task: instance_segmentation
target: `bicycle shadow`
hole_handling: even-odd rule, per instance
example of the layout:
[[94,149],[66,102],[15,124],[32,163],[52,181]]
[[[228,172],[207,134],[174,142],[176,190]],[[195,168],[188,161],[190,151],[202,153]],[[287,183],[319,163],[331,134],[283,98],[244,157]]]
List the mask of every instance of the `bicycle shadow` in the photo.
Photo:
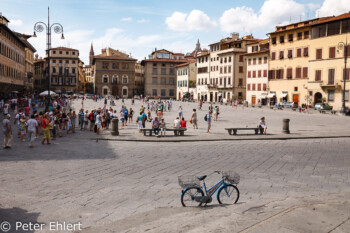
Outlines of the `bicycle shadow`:
[[231,204],[212,204],[208,203],[207,205],[203,204],[197,208],[204,208],[209,209],[220,208],[227,207],[235,205],[241,205],[247,203],[245,202],[237,202],[239,203]]

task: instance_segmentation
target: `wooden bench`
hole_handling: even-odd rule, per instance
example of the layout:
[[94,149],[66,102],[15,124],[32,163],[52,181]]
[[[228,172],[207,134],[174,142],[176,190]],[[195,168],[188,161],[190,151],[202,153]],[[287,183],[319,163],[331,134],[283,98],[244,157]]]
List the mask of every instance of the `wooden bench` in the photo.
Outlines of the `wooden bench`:
[[338,112],[333,110],[331,112],[332,114],[336,114]]
[[[167,127],[166,131],[173,131],[175,136],[184,136],[184,132],[188,129],[186,128],[170,128],[168,129]],[[143,130],[144,136],[152,136],[153,132],[154,132],[152,128],[150,129],[141,129],[142,132]],[[159,133],[160,135],[160,130]],[[148,135],[147,133],[148,131]]]
[[296,108],[292,108],[293,112],[294,111],[298,110]]
[[325,114],[326,112],[326,110],[319,110],[320,113]]
[[274,107],[272,106],[270,106],[270,109],[274,109]]
[[254,130],[254,131],[257,136],[260,131],[260,134],[263,134],[264,130],[263,128],[258,128],[258,127],[256,128],[225,128],[225,130],[227,130],[229,135],[237,135],[237,131],[242,130]]

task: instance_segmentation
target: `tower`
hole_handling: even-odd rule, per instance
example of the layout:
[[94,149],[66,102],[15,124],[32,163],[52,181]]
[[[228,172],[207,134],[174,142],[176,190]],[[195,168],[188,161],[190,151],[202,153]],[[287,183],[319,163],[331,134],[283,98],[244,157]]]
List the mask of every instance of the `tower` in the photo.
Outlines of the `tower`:
[[91,47],[89,55],[89,64],[91,67],[93,59],[94,55],[93,45],[91,42]]
[[199,39],[198,40],[196,45],[196,49],[194,50],[199,51],[201,50]]

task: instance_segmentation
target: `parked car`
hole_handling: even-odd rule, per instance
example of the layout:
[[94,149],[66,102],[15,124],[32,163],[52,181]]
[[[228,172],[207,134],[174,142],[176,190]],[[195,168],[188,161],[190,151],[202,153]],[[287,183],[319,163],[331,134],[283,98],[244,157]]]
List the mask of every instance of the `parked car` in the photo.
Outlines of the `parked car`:
[[297,108],[298,107],[298,103],[294,102],[284,102],[283,104],[282,102],[282,107],[287,108]]
[[316,103],[314,107],[315,110],[332,110],[333,108],[334,107],[327,104],[317,103]]

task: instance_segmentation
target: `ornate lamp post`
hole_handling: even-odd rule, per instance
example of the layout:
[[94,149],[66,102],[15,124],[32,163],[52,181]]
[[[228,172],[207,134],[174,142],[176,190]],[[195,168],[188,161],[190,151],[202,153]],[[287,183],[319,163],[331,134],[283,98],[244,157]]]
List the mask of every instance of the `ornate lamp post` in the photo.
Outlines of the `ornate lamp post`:
[[51,101],[50,92],[50,80],[51,82],[50,75],[50,59],[51,39],[51,31],[53,27],[55,33],[60,34],[61,34],[61,39],[64,39],[63,28],[63,27],[61,24],[57,23],[50,25],[50,19],[49,10],[49,6],[48,8],[48,20],[47,24],[41,21],[35,23],[34,28],[34,32],[33,37],[36,37],[36,32],[43,32],[44,28],[46,28],[47,40],[47,48],[48,56],[47,54],[48,68],[48,76],[47,80],[48,90],[48,107],[50,104],[50,99]]
[[346,43],[343,42],[339,42],[338,44],[338,48],[340,51],[343,47],[344,49],[344,67],[345,65],[343,76],[343,81],[344,83],[343,88],[342,103],[342,107],[340,111],[342,113],[346,113],[345,98],[346,88],[346,84],[347,66],[347,58],[349,54],[348,53],[348,49],[350,45],[348,43],[346,38]]

